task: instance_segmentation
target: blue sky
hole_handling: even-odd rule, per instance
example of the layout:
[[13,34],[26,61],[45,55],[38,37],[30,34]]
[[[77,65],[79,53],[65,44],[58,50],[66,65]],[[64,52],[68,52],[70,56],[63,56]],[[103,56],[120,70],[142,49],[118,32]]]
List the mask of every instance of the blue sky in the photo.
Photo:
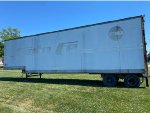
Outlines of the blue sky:
[[118,19],[133,16],[141,15],[145,14],[145,20],[146,40],[148,45],[147,46],[147,47],[150,52],[150,2],[145,2],[147,1],[141,2],[110,2],[72,2],[74,1],[68,2],[35,2],[28,1],[24,2],[0,2],[0,29],[5,28],[10,26],[13,27],[17,28],[21,30],[21,36],[31,35],[34,34],[51,31],[63,29],[73,27],[101,22]]

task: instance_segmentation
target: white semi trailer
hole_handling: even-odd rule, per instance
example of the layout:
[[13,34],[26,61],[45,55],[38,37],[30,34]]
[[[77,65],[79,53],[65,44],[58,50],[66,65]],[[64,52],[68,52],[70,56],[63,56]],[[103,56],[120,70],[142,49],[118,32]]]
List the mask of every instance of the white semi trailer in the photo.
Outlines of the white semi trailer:
[[148,87],[148,70],[146,60],[146,47],[144,27],[144,16],[138,16],[134,17],[126,18],[123,19],[105,22],[89,25],[73,28],[56,31],[44,33],[28,36],[21,37],[16,39],[5,40],[4,45],[4,69],[21,69],[27,76],[30,74],[38,74],[51,73],[88,73],[99,74],[103,77],[103,81],[104,85],[109,86],[115,86],[120,78],[124,79],[125,86],[130,87],[139,87],[140,83],[140,78],[146,78],[146,82]]

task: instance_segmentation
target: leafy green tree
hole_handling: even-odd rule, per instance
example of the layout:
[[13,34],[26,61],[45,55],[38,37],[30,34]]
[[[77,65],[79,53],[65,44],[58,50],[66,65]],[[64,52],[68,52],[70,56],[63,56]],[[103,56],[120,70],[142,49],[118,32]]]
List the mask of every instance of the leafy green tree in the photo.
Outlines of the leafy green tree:
[[20,32],[17,28],[13,28],[9,27],[5,29],[3,27],[2,30],[0,32],[0,57],[2,57],[3,59],[4,55],[4,40],[7,40],[16,38],[20,37]]
[[2,42],[5,40],[12,39],[20,37],[20,31],[18,29],[9,27],[5,29],[3,28],[0,32],[0,37]]

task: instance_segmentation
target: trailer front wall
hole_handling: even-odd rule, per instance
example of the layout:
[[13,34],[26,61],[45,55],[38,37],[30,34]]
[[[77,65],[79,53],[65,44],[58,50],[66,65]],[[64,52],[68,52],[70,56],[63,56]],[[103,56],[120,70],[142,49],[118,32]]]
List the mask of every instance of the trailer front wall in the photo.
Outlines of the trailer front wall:
[[36,72],[49,73],[64,72],[62,73],[71,72],[75,72],[82,73],[80,72],[95,73],[137,73],[144,73],[145,70],[144,65],[144,46],[142,37],[141,18],[135,18],[129,19],[122,21],[110,22],[112,23],[99,24],[87,27],[80,28],[63,31],[51,33],[43,34],[26,38],[22,38],[14,40],[5,41],[5,58],[4,56],[5,64],[5,68],[11,69],[20,68],[24,68],[28,72]]

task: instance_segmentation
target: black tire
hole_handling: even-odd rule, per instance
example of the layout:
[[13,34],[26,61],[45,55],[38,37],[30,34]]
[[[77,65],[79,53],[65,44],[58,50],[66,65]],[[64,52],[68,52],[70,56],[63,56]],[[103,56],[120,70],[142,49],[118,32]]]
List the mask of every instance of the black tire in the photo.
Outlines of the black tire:
[[140,85],[140,78],[136,75],[126,75],[124,79],[124,85],[129,88],[138,88]]
[[103,83],[105,86],[112,87],[116,86],[117,82],[117,77],[115,75],[111,74],[105,74],[107,75],[103,75]]

